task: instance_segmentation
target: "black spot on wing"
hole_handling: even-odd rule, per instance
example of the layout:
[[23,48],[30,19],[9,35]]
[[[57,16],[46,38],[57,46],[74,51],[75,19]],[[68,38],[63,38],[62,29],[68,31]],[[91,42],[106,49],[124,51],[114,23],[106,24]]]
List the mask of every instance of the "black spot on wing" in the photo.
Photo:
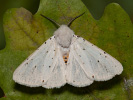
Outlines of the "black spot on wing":
[[84,47],[83,50],[86,50]]
[[108,67],[104,66],[106,71],[108,72],[107,68]]

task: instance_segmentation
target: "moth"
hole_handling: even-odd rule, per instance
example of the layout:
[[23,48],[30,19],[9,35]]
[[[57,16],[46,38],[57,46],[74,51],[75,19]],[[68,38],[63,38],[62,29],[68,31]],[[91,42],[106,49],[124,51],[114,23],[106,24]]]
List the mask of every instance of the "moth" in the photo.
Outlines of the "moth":
[[70,26],[73,21],[79,17],[84,14],[84,13],[78,16],[77,16],[71,20],[68,24],[69,25],[60,25],[58,24],[53,20],[43,15],[42,16],[58,25],[60,27],[53,33],[55,34],[51,37],[45,42],[32,54],[14,71],[13,76],[13,80],[19,84],[31,87],[37,87],[41,86],[45,88],[59,88],[67,83],[73,86],[78,87],[83,87],[87,86],[91,84],[95,81],[105,81],[111,79],[116,75],[122,74],[123,68],[120,62],[116,60],[116,59],[104,51],[83,38],[76,35],[75,34],[73,30],[71,30],[69,26]]

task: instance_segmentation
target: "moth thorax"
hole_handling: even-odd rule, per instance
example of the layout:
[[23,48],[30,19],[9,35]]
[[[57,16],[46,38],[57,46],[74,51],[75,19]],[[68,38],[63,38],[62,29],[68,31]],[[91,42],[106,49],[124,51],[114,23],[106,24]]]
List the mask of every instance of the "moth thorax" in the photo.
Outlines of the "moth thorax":
[[59,45],[64,48],[69,48],[70,44],[71,44],[72,38],[74,34],[74,33],[69,27],[65,25],[61,25],[54,33],[55,37],[56,40]]

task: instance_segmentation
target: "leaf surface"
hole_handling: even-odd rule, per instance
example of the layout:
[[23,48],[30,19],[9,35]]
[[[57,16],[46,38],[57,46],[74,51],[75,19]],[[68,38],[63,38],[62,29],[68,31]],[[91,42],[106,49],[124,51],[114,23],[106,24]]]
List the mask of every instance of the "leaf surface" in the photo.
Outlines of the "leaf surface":
[[[93,100],[97,99],[104,100],[127,100],[127,92],[124,88],[124,84],[123,79],[124,77],[129,78],[133,77],[133,63],[132,59],[133,55],[132,49],[133,47],[132,42],[133,44],[133,26],[128,15],[125,12],[118,4],[114,3],[108,5],[105,10],[104,14],[100,20],[96,20],[92,17],[90,13],[83,3],[79,0],[41,0],[39,8],[36,14],[34,15],[25,9],[23,8],[14,8],[10,9],[5,13],[4,18],[4,29],[6,40],[6,48],[0,51],[0,86],[3,90],[6,96],[0,99],[1,100],[89,100]],[[13,73],[16,68],[35,50],[46,40],[53,35],[53,32],[58,28],[54,24],[40,16],[40,13],[54,20],[60,24],[67,24],[72,18],[84,12],[86,13],[72,23],[71,28],[77,34],[98,46],[110,54],[121,62],[124,68],[123,73],[119,76],[117,76],[109,81],[105,82],[96,82],[91,85],[87,87],[82,88],[78,88],[68,85],[66,85],[58,89],[46,89],[41,87],[37,88],[31,88],[20,85],[15,83],[12,79]],[[130,84],[130,88],[132,91],[133,87]],[[133,94],[133,91],[128,92]]]

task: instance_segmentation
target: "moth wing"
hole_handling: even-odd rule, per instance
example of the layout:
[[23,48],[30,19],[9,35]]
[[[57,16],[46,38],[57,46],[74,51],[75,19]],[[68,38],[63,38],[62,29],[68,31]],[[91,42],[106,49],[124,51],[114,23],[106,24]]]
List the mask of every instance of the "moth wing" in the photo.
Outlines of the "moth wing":
[[66,66],[62,57],[62,54],[60,50],[60,46],[58,44],[57,47],[57,53],[56,51],[57,56],[56,56],[54,64],[53,69],[50,76],[49,75],[48,79],[42,86],[46,88],[55,88],[53,87],[59,88],[64,85],[66,84],[66,80],[65,75],[66,72],[65,71]]
[[83,68],[84,66],[81,62],[78,55],[75,53],[74,54],[75,50],[74,52],[74,46],[71,46],[70,53],[69,52],[69,57],[67,65],[68,65],[66,70],[66,74],[67,78],[66,76],[67,82],[67,83],[77,87],[83,87],[91,84],[92,82],[93,84],[93,79],[89,78],[87,75],[87,74],[90,75],[92,74],[88,72],[89,73],[85,73],[85,70]]
[[[43,44],[20,65],[15,71],[13,75],[13,80],[18,83],[24,85],[31,87],[45,86],[47,88],[59,87],[65,84],[65,78],[63,73],[62,73],[64,69],[63,68],[65,67],[61,67],[62,61],[58,62],[60,57],[60,51],[55,41],[55,40],[54,36],[49,39]],[[59,81],[53,81],[53,84],[50,84],[48,83],[51,78],[58,76],[59,75],[54,73],[60,73],[60,77],[61,76]],[[47,86],[46,84],[47,82]],[[54,75],[56,76],[53,76]]]
[[92,83],[93,81],[94,80],[99,81],[103,81],[108,80],[112,78],[116,75],[120,75],[123,70],[123,68],[121,64],[114,58],[110,55],[106,53],[106,52],[95,46],[91,43],[87,41],[80,37],[74,36],[73,39],[72,43],[70,47],[70,56],[68,62],[67,73],[67,77],[68,83],[73,85],[75,86],[79,86],[79,87],[88,85]]

